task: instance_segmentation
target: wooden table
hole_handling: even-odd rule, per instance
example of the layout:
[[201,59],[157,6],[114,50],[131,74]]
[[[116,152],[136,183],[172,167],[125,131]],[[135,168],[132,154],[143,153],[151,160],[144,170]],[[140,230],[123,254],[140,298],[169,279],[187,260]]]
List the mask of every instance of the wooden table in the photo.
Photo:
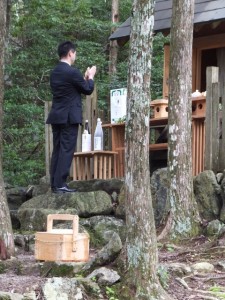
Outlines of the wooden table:
[[117,151],[91,151],[89,152],[75,152],[73,159],[73,180],[79,180],[102,179],[108,179],[112,178],[117,177],[116,160]]

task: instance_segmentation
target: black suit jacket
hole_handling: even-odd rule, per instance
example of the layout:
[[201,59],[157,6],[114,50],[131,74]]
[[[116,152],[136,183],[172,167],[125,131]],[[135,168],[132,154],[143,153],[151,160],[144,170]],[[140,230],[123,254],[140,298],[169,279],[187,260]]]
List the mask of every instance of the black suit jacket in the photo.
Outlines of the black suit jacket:
[[68,122],[71,124],[77,124],[82,123],[82,107],[81,94],[89,95],[93,92],[94,88],[94,81],[90,79],[86,81],[83,76],[79,70],[70,66],[70,65],[64,62],[59,62],[52,72],[50,76],[50,84],[53,96],[52,107],[48,116],[46,123],[49,124],[65,124]]

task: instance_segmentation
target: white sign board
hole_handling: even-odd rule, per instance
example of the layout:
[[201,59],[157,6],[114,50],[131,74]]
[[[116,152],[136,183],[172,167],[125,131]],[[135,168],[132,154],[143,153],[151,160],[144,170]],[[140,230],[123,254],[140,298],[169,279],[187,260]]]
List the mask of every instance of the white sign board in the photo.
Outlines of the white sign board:
[[124,119],[126,116],[126,104],[127,94],[127,90],[126,88],[122,88],[120,89],[115,89],[110,91],[110,95],[111,111],[111,123],[115,123],[119,121],[120,119]]

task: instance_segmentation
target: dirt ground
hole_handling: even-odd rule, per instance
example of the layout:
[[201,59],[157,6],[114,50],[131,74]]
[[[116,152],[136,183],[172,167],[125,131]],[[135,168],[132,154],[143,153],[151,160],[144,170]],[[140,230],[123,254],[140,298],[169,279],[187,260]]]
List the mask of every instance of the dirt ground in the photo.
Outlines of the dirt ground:
[[[215,268],[213,272],[209,273],[184,274],[183,276],[178,275],[173,273],[167,274],[163,277],[162,282],[164,287],[173,298],[179,300],[208,300],[225,299],[225,245],[224,241],[211,241],[203,237],[198,237],[181,245],[161,244],[159,246],[159,257],[160,265],[166,265],[172,263],[183,263],[190,265],[196,262],[208,262],[214,265]],[[43,300],[43,298],[40,287],[47,278],[40,277],[33,267],[31,272],[29,274],[29,268],[36,263],[33,255],[27,252],[17,254],[18,259],[22,264],[26,265],[26,275],[22,274],[18,267],[11,268],[5,273],[0,274],[0,291],[10,292],[23,294],[31,290],[35,290],[38,299]],[[224,268],[221,266],[224,261]]]

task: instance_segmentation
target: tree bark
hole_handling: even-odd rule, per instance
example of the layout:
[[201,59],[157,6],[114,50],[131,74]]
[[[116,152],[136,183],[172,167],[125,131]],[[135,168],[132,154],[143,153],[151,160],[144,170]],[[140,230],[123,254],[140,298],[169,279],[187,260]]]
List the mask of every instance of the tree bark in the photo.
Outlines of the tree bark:
[[153,30],[154,20],[153,14],[155,2],[154,0],[134,0],[132,10],[130,47],[128,89],[127,110],[127,119],[125,137],[126,141],[125,162],[126,211],[127,239],[125,248],[127,263],[127,286],[131,288],[134,293],[130,295],[130,299],[167,299],[171,299],[160,286],[157,275],[157,269],[158,259],[156,233],[154,219],[150,187],[149,158],[149,123],[150,101],[150,86]]
[[0,0],[0,259],[5,259],[9,257],[14,254],[14,242],[11,221],[7,200],[4,184],[2,168],[2,150],[3,140],[2,136],[3,132],[3,126],[2,122],[3,118],[3,108],[4,86],[4,50],[6,47],[6,38],[7,26],[8,22],[7,20],[9,4],[8,0]]
[[193,31],[194,0],[173,0],[172,20],[171,31],[170,61],[169,110],[168,122],[169,126],[168,155],[168,163],[169,185],[168,195],[171,206],[169,218],[165,229],[159,237],[159,239],[165,236],[177,240],[187,237],[195,236],[199,231],[199,226],[200,222],[197,206],[193,194],[192,165],[191,125],[192,105],[191,99],[192,85],[192,53]]
[[[111,81],[112,81],[112,77],[116,74],[117,68],[117,63],[118,49],[118,45],[116,40],[112,40],[114,41],[110,41],[110,45],[109,60],[109,76],[111,77]],[[119,0],[112,0],[112,22],[113,24],[118,23],[119,19]],[[111,34],[112,33],[114,32],[116,28],[114,27],[113,26]]]

